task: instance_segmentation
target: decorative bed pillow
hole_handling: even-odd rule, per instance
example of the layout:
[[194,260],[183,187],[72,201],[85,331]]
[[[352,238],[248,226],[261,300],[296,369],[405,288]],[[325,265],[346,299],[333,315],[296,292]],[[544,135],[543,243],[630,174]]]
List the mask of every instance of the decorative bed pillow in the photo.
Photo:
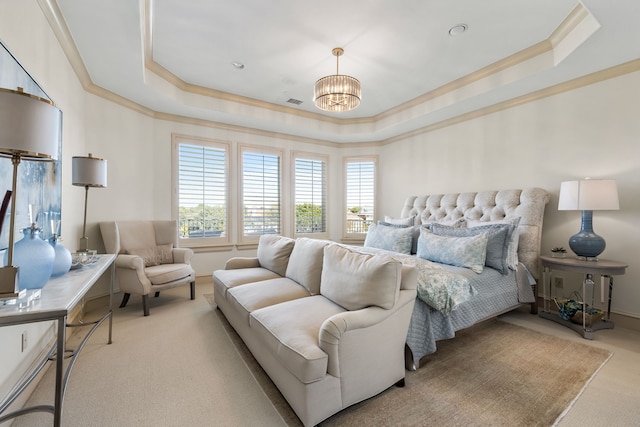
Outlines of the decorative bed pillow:
[[437,224],[432,224],[431,231],[435,234],[443,236],[462,237],[474,236],[483,233],[487,236],[486,254],[485,265],[493,268],[506,275],[509,271],[508,262],[508,251],[509,243],[514,227],[508,224],[490,224],[467,228],[459,228],[449,227]]
[[492,224],[508,224],[513,226],[513,231],[510,238],[508,246],[508,252],[507,259],[508,267],[515,271],[519,262],[518,253],[520,231],[519,226],[521,217],[514,217],[516,218],[492,221],[487,221],[467,220],[467,226],[469,227]]
[[169,244],[154,246],[155,247],[132,249],[128,249],[125,253],[143,258],[145,267],[156,266],[162,264],[168,264],[173,263],[173,256],[172,252],[173,244],[169,242]]
[[466,227],[466,219],[464,218],[457,218],[459,219],[451,220],[431,220],[423,221],[421,226],[428,227],[433,224],[438,224],[445,225],[453,227]]
[[379,226],[383,226],[399,228],[410,228],[412,231],[412,241],[410,254],[412,255],[416,254],[417,250],[417,243],[419,238],[420,230],[420,226],[415,225],[413,226],[399,225],[381,221],[377,221]]
[[370,225],[365,239],[364,246],[388,250],[405,254],[411,254],[412,240],[412,227],[385,226],[374,223]]
[[451,265],[468,268],[479,274],[483,271],[485,263],[487,242],[487,237],[486,233],[481,233],[473,236],[463,237],[440,236],[433,233],[423,226],[420,231],[420,236],[418,244],[417,257],[431,261]]
[[389,216],[385,216],[384,222],[387,223],[394,225],[411,226],[415,225],[415,220],[416,216],[414,214],[414,216],[403,218],[394,218]]
[[348,310],[356,310],[371,306],[378,306],[384,309],[391,309],[396,302],[399,294],[402,267],[402,263],[388,256],[365,254],[352,251],[337,244],[333,244],[325,247],[320,289],[321,294],[335,303]]
[[286,271],[290,256],[296,240],[278,235],[262,235],[260,238],[257,250],[257,256],[260,266],[265,268],[281,276],[285,276]]

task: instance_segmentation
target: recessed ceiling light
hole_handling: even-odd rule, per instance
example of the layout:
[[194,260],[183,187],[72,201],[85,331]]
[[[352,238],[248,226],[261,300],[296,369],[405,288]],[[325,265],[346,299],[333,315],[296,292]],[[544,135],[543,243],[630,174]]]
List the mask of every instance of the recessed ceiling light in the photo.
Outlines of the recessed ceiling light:
[[468,28],[469,27],[465,24],[458,24],[450,28],[449,33],[450,36],[457,36],[465,32]]
[[245,65],[242,63],[237,61],[233,61],[235,62],[232,62],[233,67],[239,70],[244,69]]

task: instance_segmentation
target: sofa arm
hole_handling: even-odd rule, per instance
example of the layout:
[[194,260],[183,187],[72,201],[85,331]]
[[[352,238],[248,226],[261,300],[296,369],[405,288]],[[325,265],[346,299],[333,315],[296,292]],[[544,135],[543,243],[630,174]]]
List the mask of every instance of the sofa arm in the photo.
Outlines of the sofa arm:
[[[392,309],[385,309],[373,306],[358,310],[339,313],[324,321],[319,332],[319,341],[321,349],[328,354],[328,373],[340,378],[344,372],[345,367],[341,365],[341,360],[349,360],[366,365],[366,360],[378,360],[381,355],[381,360],[389,360],[385,355],[392,351],[399,352],[400,356],[399,362],[404,370],[403,352],[411,314],[416,296],[416,290],[402,290],[399,294],[399,299]],[[371,369],[375,369],[375,361]]]
[[193,256],[193,250],[189,248],[172,248],[172,252],[174,263],[191,264],[191,260]]
[[228,260],[225,265],[225,270],[239,269],[246,268],[252,268],[261,267],[257,257],[235,257]]

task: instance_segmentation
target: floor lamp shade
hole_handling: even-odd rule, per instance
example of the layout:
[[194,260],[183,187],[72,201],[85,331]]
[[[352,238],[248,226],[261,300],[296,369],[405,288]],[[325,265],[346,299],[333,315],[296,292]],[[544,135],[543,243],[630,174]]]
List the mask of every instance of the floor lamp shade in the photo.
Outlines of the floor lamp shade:
[[[10,223],[6,266],[0,269],[0,298],[15,297],[19,295],[18,268],[13,265],[14,240],[16,208],[18,199],[17,190],[18,167],[21,160],[44,161],[56,160],[59,151],[61,136],[61,126],[62,112],[48,100],[27,94],[20,90],[15,90],[0,89],[0,157],[7,157],[12,159],[13,170],[12,189],[4,198],[7,203],[11,197]],[[0,229],[4,219],[4,215],[0,220]]]
[[619,210],[619,203],[616,180],[599,180],[586,179],[582,180],[561,182],[558,210],[582,210],[582,222],[580,232],[571,237],[569,241],[570,249],[580,257],[589,258],[595,258],[603,252],[606,246],[604,239],[593,231],[593,220],[592,216],[594,210]]
[[107,160],[94,157],[90,154],[86,157],[78,156],[72,157],[72,184],[76,186],[83,186],[85,190],[84,218],[83,223],[83,230],[78,252],[88,252],[88,238],[86,234],[87,205],[88,195],[88,191],[90,187],[94,187],[103,188],[107,186]]

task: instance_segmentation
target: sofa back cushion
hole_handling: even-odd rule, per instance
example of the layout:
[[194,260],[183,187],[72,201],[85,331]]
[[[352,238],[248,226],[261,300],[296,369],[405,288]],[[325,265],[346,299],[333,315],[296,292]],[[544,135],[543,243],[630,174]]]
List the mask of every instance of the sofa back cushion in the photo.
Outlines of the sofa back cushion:
[[306,238],[298,238],[291,253],[286,271],[286,276],[306,288],[312,295],[316,295],[320,293],[320,286],[325,246],[331,243],[331,241]]
[[257,250],[257,256],[260,266],[272,271],[281,276],[285,276],[286,271],[290,256],[296,240],[278,235],[262,235],[260,238]]
[[402,264],[389,256],[358,253],[336,244],[325,246],[320,289],[321,294],[335,303],[348,310],[356,310],[371,306],[378,306],[385,309],[392,309],[398,298],[401,278]]

